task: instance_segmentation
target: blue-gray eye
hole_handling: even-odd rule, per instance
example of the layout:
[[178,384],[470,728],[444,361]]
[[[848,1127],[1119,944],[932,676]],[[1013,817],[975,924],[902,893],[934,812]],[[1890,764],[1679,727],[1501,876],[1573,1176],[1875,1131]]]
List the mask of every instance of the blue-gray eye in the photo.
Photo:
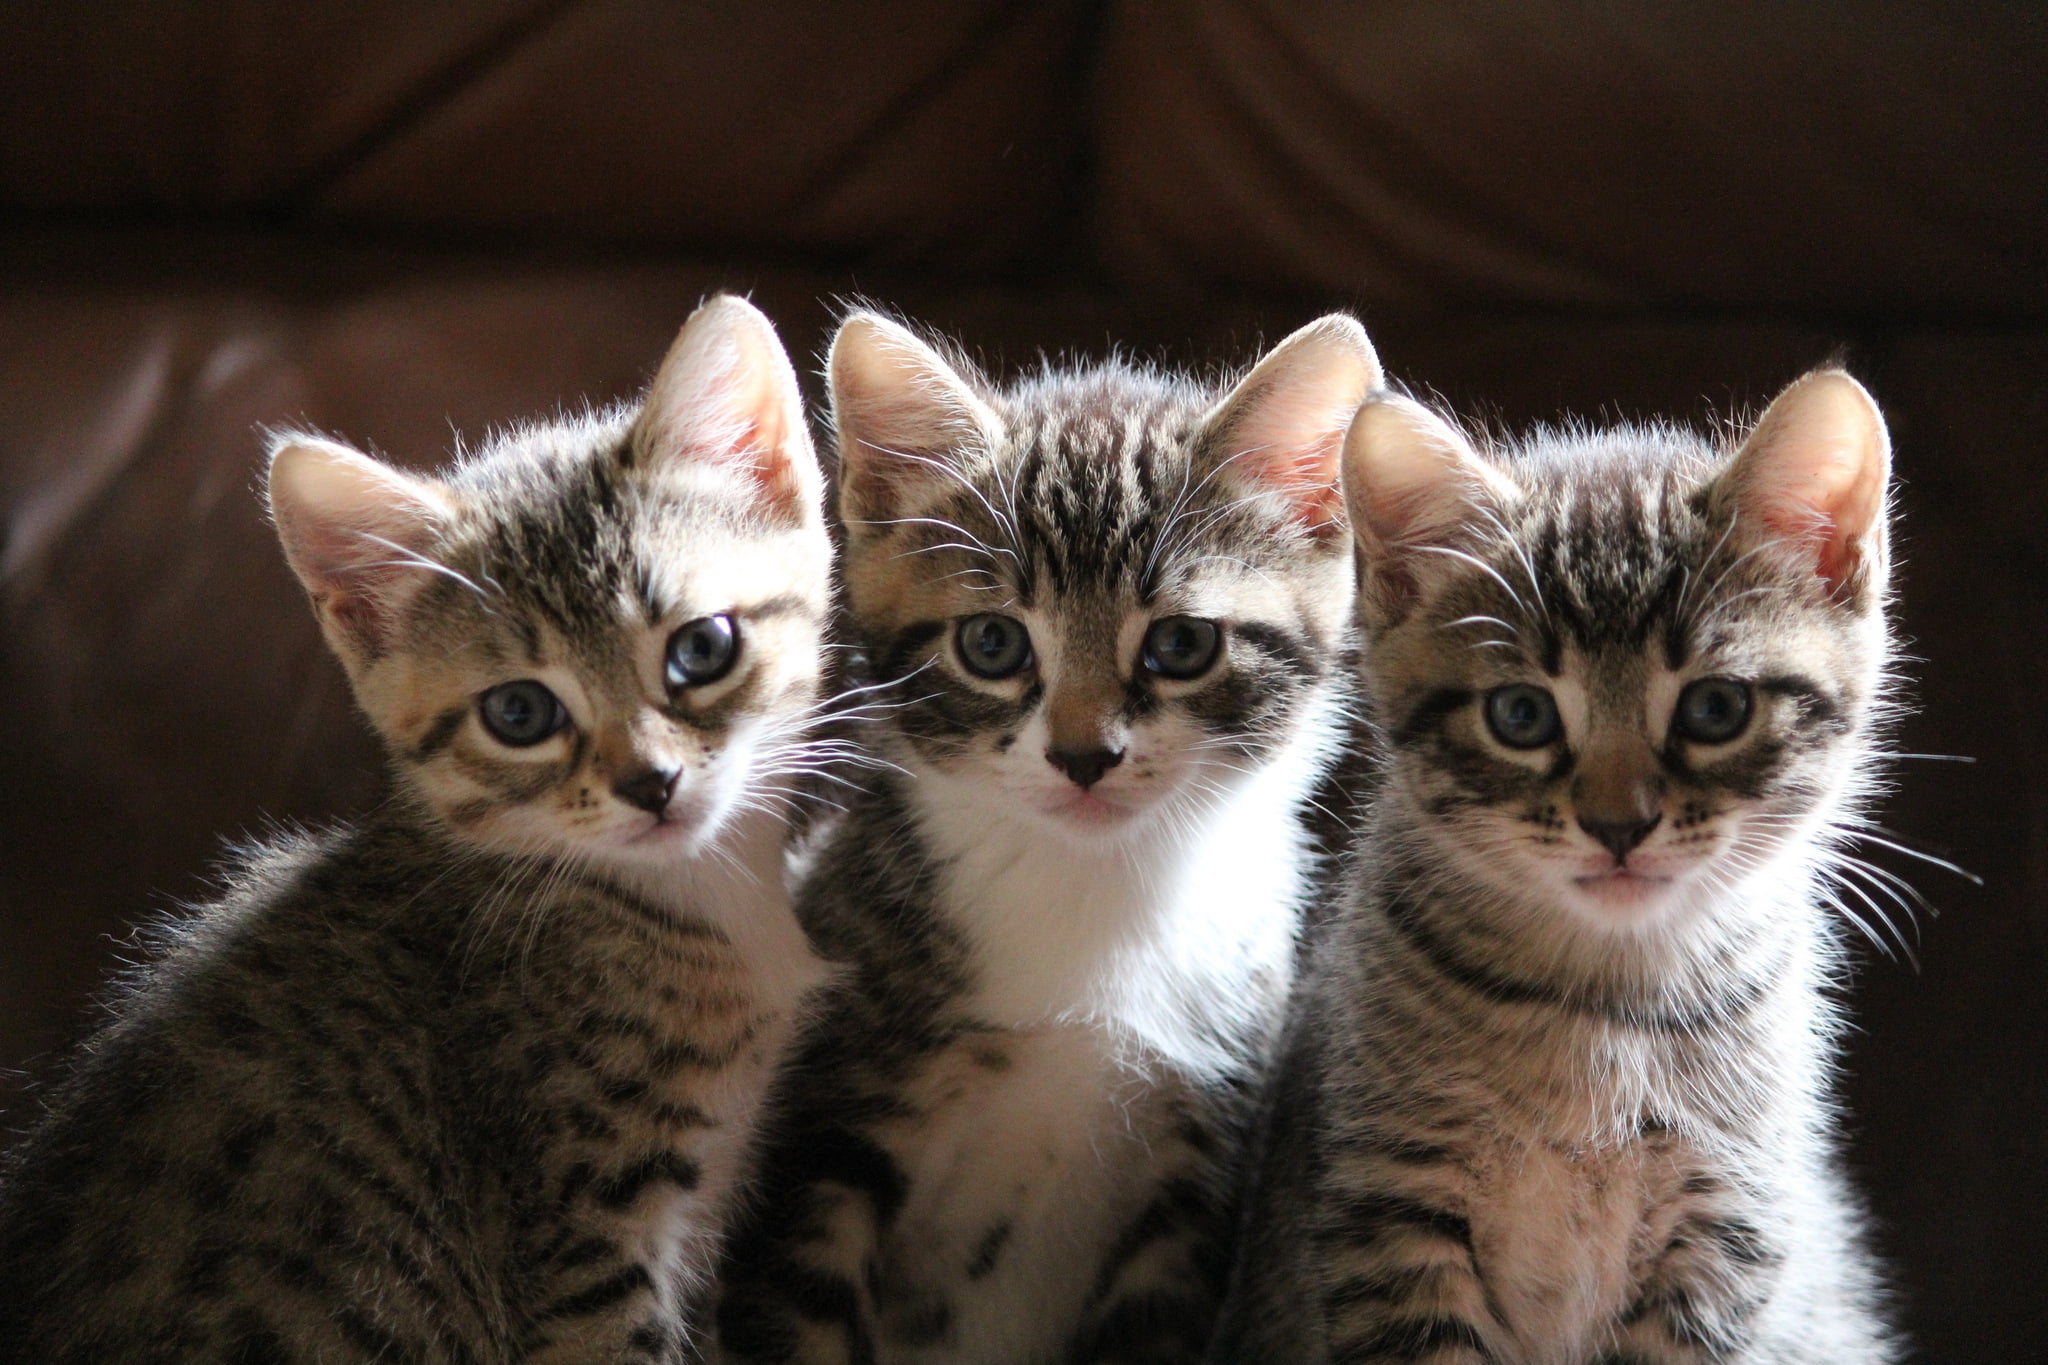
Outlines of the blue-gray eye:
[[956,630],[956,642],[963,664],[973,675],[992,680],[1010,677],[1024,668],[1031,660],[1030,637],[1025,626],[1014,618],[993,614],[981,614],[962,620]]
[[512,747],[530,747],[554,735],[567,723],[567,713],[558,699],[546,686],[534,680],[520,680],[499,685],[483,693],[479,699],[479,713],[485,728],[500,742]]
[[1745,730],[1753,709],[1752,692],[1747,684],[1727,678],[1709,678],[1693,682],[1683,689],[1677,703],[1673,723],[1678,734],[1689,741],[1707,744],[1725,743],[1737,737]]
[[1485,709],[1489,727],[1500,742],[1512,748],[1537,748],[1554,742],[1561,737],[1563,728],[1554,697],[1547,689],[1527,684],[1512,684],[1493,689],[1486,696]]
[[729,614],[715,614],[684,623],[670,638],[667,649],[665,673],[668,686],[673,689],[704,685],[721,679],[734,667],[739,651],[739,638],[736,624]]
[[1142,662],[1149,671],[1169,679],[1188,680],[1201,676],[1213,666],[1220,652],[1221,634],[1215,622],[1186,616],[1171,616],[1153,622],[1144,639]]

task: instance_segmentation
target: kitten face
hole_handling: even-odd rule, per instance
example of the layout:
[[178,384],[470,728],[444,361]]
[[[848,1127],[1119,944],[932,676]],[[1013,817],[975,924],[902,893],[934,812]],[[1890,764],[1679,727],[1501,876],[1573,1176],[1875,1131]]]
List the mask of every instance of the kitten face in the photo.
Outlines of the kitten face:
[[[1504,902],[1559,908],[1592,925],[1631,926],[1706,905],[1770,865],[1780,849],[1814,836],[1856,788],[1856,763],[1879,689],[1885,639],[1882,618],[1884,444],[1874,408],[1846,376],[1820,376],[1843,430],[1824,440],[1793,430],[1776,406],[1749,446],[1733,457],[1674,432],[1636,430],[1540,441],[1503,459],[1484,461],[1426,413],[1396,414],[1444,450],[1445,499],[1410,490],[1383,499],[1365,556],[1376,569],[1367,674],[1393,749],[1387,798],[1415,811],[1432,857]],[[1398,422],[1383,421],[1364,441],[1399,441]],[[1383,462],[1382,492],[1399,487],[1401,470]],[[1817,401],[1794,390],[1793,408]]]
[[[794,725],[816,694],[825,569],[822,547],[796,533],[749,534],[724,525],[717,504],[656,481],[634,489],[605,487],[617,471],[616,455],[546,456],[529,467],[531,485],[506,479],[503,465],[523,456],[501,448],[479,458],[501,467],[483,488],[462,490],[462,513],[424,553],[482,589],[439,575],[408,604],[386,666],[367,671],[361,696],[407,778],[457,832],[494,846],[650,860],[695,852],[716,834],[775,755],[766,751],[795,742]],[[610,544],[574,542],[562,508],[610,502],[615,522],[597,534]]]
[[1230,396],[1116,366],[1045,377],[999,394],[892,323],[858,314],[835,342],[832,377],[841,444],[851,604],[879,680],[898,683],[893,724],[919,769],[978,801],[991,801],[1071,838],[1117,838],[1216,798],[1308,724],[1346,634],[1353,579],[1333,487],[1341,428],[1378,373],[1362,334],[1348,319],[1327,320],[1289,338]]
[[[1341,564],[1309,554],[1239,548],[1248,568],[1222,562],[1227,550],[1205,536],[1162,564],[1157,583],[1145,582],[1138,562],[1093,566],[1082,581],[1053,582],[1048,575],[967,572],[924,593],[914,614],[876,613],[890,622],[885,656],[896,676],[916,675],[901,691],[917,701],[898,715],[898,727],[922,762],[932,769],[998,790],[1022,810],[1074,833],[1112,832],[1180,803],[1212,794],[1289,738],[1343,635]],[[1066,540],[1072,526],[1033,524],[1028,516],[1013,551],[1044,566],[1046,545]],[[1119,526],[1134,548],[1166,534],[1164,526]],[[926,556],[944,574],[968,568],[957,551]],[[939,515],[974,521],[966,507],[955,505]]]
[[511,433],[431,482],[396,472],[331,444],[289,437],[274,459],[272,487],[281,533],[402,779],[456,835],[496,850],[571,855],[613,865],[658,867],[695,854],[797,757],[817,684],[830,555],[818,506],[819,482],[789,369],[764,319],[736,299],[707,304],[684,330],[641,410]]

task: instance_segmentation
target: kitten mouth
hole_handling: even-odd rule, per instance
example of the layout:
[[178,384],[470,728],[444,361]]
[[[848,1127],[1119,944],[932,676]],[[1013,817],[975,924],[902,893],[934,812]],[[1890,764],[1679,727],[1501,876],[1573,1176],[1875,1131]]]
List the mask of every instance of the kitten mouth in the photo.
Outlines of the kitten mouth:
[[653,846],[669,841],[688,838],[694,835],[696,827],[695,822],[663,816],[654,818],[643,828],[626,836],[624,842],[633,846]]
[[1673,883],[1673,877],[1666,875],[1651,875],[1622,865],[1593,874],[1573,877],[1573,884],[1588,898],[1602,904],[1618,907],[1640,906],[1657,898]]
[[643,827],[624,836],[623,843],[636,848],[651,848],[678,841],[687,843],[695,840],[702,832],[708,812],[703,801],[680,799],[671,803],[663,812],[650,816]]
[[1135,813],[1132,809],[1093,790],[1074,790],[1055,798],[1048,806],[1049,813],[1070,823],[1089,829],[1113,828],[1129,820]]

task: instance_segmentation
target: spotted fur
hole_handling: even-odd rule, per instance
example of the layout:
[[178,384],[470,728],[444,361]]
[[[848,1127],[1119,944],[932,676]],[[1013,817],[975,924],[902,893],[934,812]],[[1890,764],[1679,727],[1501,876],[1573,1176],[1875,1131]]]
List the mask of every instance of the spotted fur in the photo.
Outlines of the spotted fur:
[[[1303,981],[1234,1299],[1214,1359],[1233,1362],[1430,1362],[1434,1365],[1874,1365],[1898,1358],[1858,1213],[1838,1168],[1829,1081],[1844,955],[1837,900],[1885,712],[1887,437],[1874,405],[1847,375],[1824,371],[1787,390],[1739,449],[1663,428],[1548,434],[1482,454],[1419,405],[1383,395],[1363,408],[1348,440],[1345,476],[1364,561],[1365,687],[1377,779],[1351,867],[1352,894]],[[1526,748],[1487,718],[1498,689],[1531,686],[1556,700],[1559,733]],[[1681,726],[1678,701],[1722,683],[1740,683],[1753,707],[1738,734]]]
[[[698,1358],[699,1307],[767,1086],[804,991],[821,977],[783,892],[784,789],[820,757],[805,737],[818,686],[829,555],[818,474],[790,369],[766,320],[739,299],[708,303],[684,329],[643,405],[508,433],[434,479],[407,475],[314,436],[278,437],[269,485],[282,540],[390,756],[398,794],[367,819],[243,852],[214,903],[156,929],[100,1028],[0,1176],[0,1359],[28,1362],[672,1362]],[[664,654],[679,626],[712,613],[737,621],[739,655],[726,676],[702,686],[671,686]],[[542,681],[567,711],[562,730],[520,748],[498,741],[483,722],[490,689],[521,679]]]
[[[1248,1110],[1288,992],[1307,858],[1299,808],[1328,761],[1354,584],[1335,476],[1340,434],[1377,372],[1358,325],[1335,316],[1295,334],[1231,391],[1116,363],[1053,369],[1000,390],[885,319],[861,313],[844,324],[831,356],[852,618],[884,715],[873,740],[895,766],[854,802],[817,856],[799,905],[828,954],[850,964],[799,1046],[766,1151],[761,1206],[735,1237],[718,1321],[725,1357],[748,1362],[1198,1360],[1221,1286]],[[1174,681],[1141,663],[1153,623],[1183,615],[1217,623],[1220,655],[1200,676]],[[1029,628],[1031,663],[995,680],[967,670],[961,624],[992,612]]]

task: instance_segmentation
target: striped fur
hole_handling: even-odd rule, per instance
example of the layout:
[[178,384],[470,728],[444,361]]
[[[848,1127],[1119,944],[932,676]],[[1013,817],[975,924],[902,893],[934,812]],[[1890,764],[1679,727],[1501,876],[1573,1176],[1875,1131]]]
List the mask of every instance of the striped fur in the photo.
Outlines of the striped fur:
[[[1234,1362],[1430,1362],[1434,1365],[1875,1365],[1898,1358],[1856,1209],[1839,1172],[1829,1080],[1844,954],[1834,902],[1844,840],[1870,790],[1886,672],[1884,497],[1889,448],[1875,406],[1847,376],[1823,372],[1788,390],[1739,452],[1667,428],[1547,435],[1483,455],[1419,406],[1388,396],[1366,405],[1349,439],[1345,478],[1364,558],[1365,680],[1377,777],[1351,868],[1351,900],[1319,947],[1299,995],[1236,1290],[1214,1360]],[[1754,709],[1741,733],[1705,743],[1676,719],[1686,685],[1717,677],[1747,684]],[[1529,685],[1555,696],[1563,731],[1555,741],[1517,749],[1485,718],[1493,689]]]
[[[1335,484],[1338,442],[1377,368],[1356,323],[1333,317],[1295,334],[1231,392],[1115,363],[1051,370],[1000,391],[893,324],[863,313],[844,324],[831,359],[852,616],[882,715],[874,741],[898,768],[857,797],[816,855],[798,904],[827,953],[850,964],[799,1046],[766,1151],[760,1207],[735,1236],[718,1320],[723,1354],[738,1362],[1198,1360],[1221,1287],[1244,1130],[1289,984],[1307,859],[1298,808],[1327,764],[1353,580]],[[1218,623],[1221,657],[1199,677],[1174,681],[1141,663],[1152,623],[1181,615]],[[1031,661],[1004,678],[979,678],[966,668],[961,624],[994,612],[1029,628]]]
[[[803,992],[823,975],[798,929],[781,880],[786,825],[778,792],[816,761],[804,733],[817,694],[829,557],[817,470],[788,365],[765,319],[740,300],[718,299],[691,319],[643,406],[509,433],[436,479],[405,475],[315,437],[279,438],[270,483],[281,536],[394,766],[398,795],[365,821],[244,851],[215,903],[156,927],[103,1025],[0,1176],[0,1359],[28,1362],[672,1362],[698,1358],[698,1309],[769,1081]],[[739,660],[716,684],[676,688],[663,675],[666,644],[681,623],[724,612],[738,620]],[[479,700],[500,683],[543,680],[568,712],[563,731],[522,748],[492,738]],[[648,796],[647,771],[674,773],[673,792]]]

